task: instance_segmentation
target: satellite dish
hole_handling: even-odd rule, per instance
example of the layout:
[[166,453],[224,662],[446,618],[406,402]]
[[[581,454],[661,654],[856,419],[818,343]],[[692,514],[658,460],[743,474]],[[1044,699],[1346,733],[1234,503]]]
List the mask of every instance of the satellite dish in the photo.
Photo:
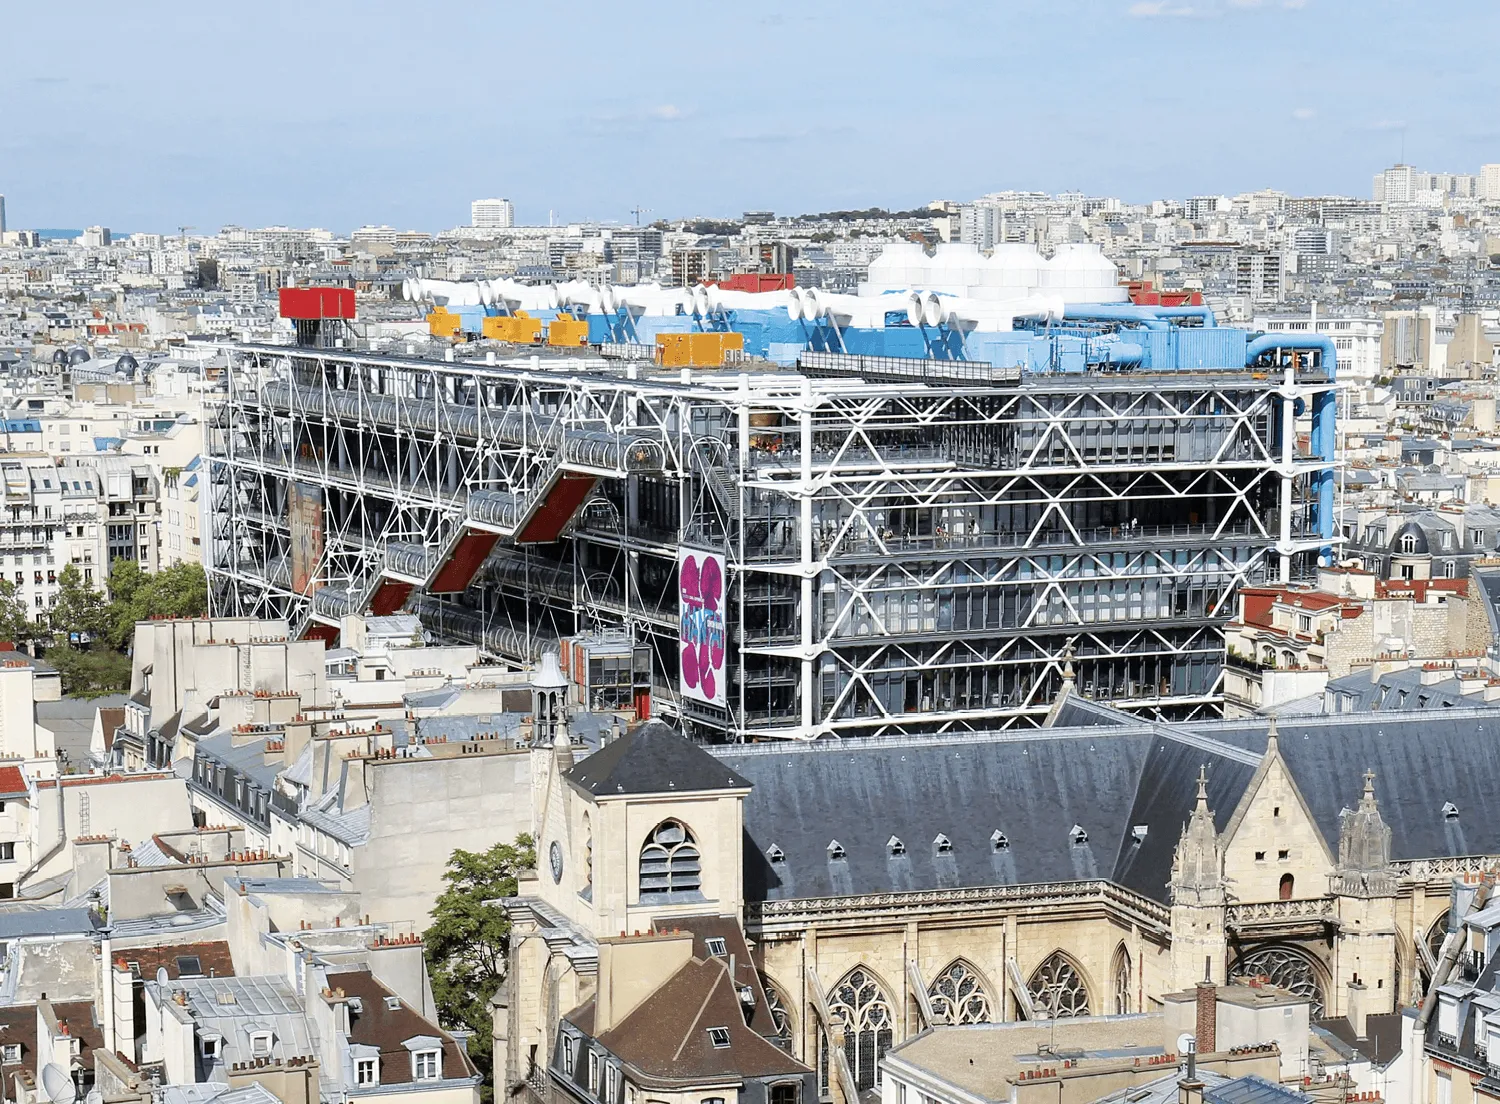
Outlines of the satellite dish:
[[160,986],[165,986],[169,984],[169,976],[165,967],[158,967],[155,976],[156,983]]
[[77,1089],[71,1077],[55,1063],[46,1063],[41,1072],[42,1087],[48,1099],[54,1104],[73,1104],[77,1097]]
[[1190,1033],[1183,1033],[1178,1037],[1177,1044],[1177,1053],[1181,1054],[1196,1053],[1196,1039],[1194,1035]]

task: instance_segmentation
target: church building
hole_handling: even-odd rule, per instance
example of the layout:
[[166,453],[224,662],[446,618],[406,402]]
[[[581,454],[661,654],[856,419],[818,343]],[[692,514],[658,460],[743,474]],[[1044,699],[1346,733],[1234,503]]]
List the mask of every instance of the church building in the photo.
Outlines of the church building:
[[1500,858],[1500,823],[1486,810],[1500,782],[1500,714],[1482,709],[1153,724],[1065,693],[1045,729],[706,749],[651,721],[581,759],[559,722],[549,745],[532,751],[538,868],[507,906],[514,923],[507,1005],[497,1017],[497,1076],[550,1102],[573,1098],[604,1104],[851,1101],[878,1088],[881,1055],[929,1026],[1161,1011],[1165,995],[1239,976],[1263,977],[1310,1000],[1314,1018],[1390,1013],[1421,1000],[1436,966],[1453,878],[1491,872]]

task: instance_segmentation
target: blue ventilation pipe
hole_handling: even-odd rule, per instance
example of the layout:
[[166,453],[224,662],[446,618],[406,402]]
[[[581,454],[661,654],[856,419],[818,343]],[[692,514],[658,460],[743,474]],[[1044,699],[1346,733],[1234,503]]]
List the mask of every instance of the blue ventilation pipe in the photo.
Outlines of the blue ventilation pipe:
[[1199,318],[1204,329],[1216,327],[1216,319],[1211,308],[1206,305],[1183,305],[1148,308],[1144,309],[1156,310],[1158,317],[1166,319]]
[[1126,304],[1074,304],[1065,306],[1063,320],[1113,322],[1123,322],[1141,326],[1148,329],[1161,330],[1169,329],[1170,323],[1159,317],[1157,309]]
[[[1317,506],[1316,519],[1319,537],[1329,542],[1320,548],[1320,558],[1326,564],[1332,564],[1332,538],[1334,534],[1335,486],[1333,465],[1336,448],[1336,392],[1332,387],[1313,396],[1311,442],[1314,454],[1329,465],[1317,473],[1315,485]],[[1246,351],[1246,366],[1252,366],[1258,358],[1266,353],[1279,350],[1316,351],[1321,354],[1322,367],[1330,384],[1336,379],[1337,357],[1333,340],[1327,336],[1315,334],[1278,334],[1264,334],[1249,342]]]

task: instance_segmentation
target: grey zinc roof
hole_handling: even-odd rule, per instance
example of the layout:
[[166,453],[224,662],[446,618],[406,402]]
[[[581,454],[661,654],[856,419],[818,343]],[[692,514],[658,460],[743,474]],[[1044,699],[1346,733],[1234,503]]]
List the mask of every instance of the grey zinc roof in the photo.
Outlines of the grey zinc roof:
[[1482,600],[1492,638],[1500,641],[1500,569],[1479,567],[1475,566],[1470,575],[1478,587],[1478,596]]
[[233,734],[225,731],[201,739],[197,745],[200,750],[218,761],[242,773],[267,790],[273,788],[280,766],[280,758],[268,763],[264,751],[268,736],[258,736],[239,746],[235,747]]
[[[1192,807],[1199,765],[1208,764],[1211,803],[1222,828],[1253,772],[1254,756],[1194,736],[1191,743],[1169,737],[1166,727],[1136,726],[1033,730],[979,735],[753,747],[720,752],[718,757],[753,784],[745,807],[747,896],[770,900],[1104,878],[1164,902],[1173,849]],[[890,838],[900,839],[905,854],[891,854]],[[829,858],[834,840],[845,852],[842,860]],[[1082,828],[1087,840],[1075,840],[1073,828]],[[1004,836],[1004,846],[997,848],[994,833]],[[941,835],[952,848],[937,846]],[[772,862],[773,848],[784,857]]]
[[1248,1075],[1218,1085],[1205,1087],[1204,1100],[1210,1104],[1306,1104],[1312,1097],[1255,1075]]
[[13,906],[0,913],[0,939],[7,940],[31,936],[57,935],[93,932],[98,925],[91,910],[84,908],[30,908]]
[[1486,702],[1477,695],[1464,695],[1457,678],[1445,678],[1436,682],[1423,684],[1420,670],[1408,669],[1383,673],[1378,680],[1372,681],[1368,672],[1358,672],[1332,680],[1327,684],[1327,692],[1339,696],[1342,713],[1390,713],[1402,711],[1419,711],[1443,708],[1500,708],[1500,701]]
[[671,727],[660,721],[650,721],[579,762],[565,773],[565,777],[584,790],[597,796],[715,790],[743,788],[751,784],[731,769],[725,769],[725,762],[685,739]]
[[[1392,832],[1391,855],[1395,860],[1500,853],[1500,820],[1484,815],[1500,782],[1500,710],[1455,708],[1385,714],[1284,719],[1278,726],[1280,751],[1327,842],[1336,850],[1340,812],[1358,802],[1366,769],[1375,771],[1375,788],[1381,814]],[[1194,726],[1221,739],[1261,751],[1266,745],[1265,721],[1227,722]],[[1445,804],[1456,806],[1456,820],[1444,815]]]
[[161,987],[152,980],[147,986],[156,989],[162,1002],[170,1001],[174,992],[184,993],[188,1011],[200,1030],[215,1030],[223,1036],[222,1063],[215,1071],[214,1081],[222,1078],[224,1066],[251,1060],[251,1033],[258,1031],[272,1032],[271,1056],[281,1060],[312,1055],[314,1051],[310,1028],[299,998],[284,979],[274,976],[180,979]]

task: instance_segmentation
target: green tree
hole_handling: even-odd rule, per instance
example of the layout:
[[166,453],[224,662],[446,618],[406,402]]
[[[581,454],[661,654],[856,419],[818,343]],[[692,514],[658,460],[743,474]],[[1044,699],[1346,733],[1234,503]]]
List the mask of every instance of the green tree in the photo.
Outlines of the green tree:
[[482,1074],[484,1099],[490,1099],[493,1084],[492,1017],[488,1004],[504,978],[509,945],[510,923],[502,909],[484,902],[517,894],[517,873],[535,866],[534,839],[523,833],[513,844],[497,843],[482,854],[456,849],[449,859],[444,877],[447,886],[433,907],[433,922],[424,935],[424,949],[434,996],[444,1026],[472,1031],[467,1050]]
[[132,643],[135,623],[155,616],[192,617],[206,614],[208,602],[206,575],[199,564],[180,563],[154,574],[143,572],[133,560],[122,558],[115,561],[111,568],[108,583],[111,598],[109,608],[109,641],[115,648],[126,649]]
[[0,640],[8,641],[18,646],[23,643],[33,641],[39,635],[40,627],[32,620],[22,599],[17,593],[15,585],[8,580],[0,579]]
[[85,582],[77,565],[68,564],[59,577],[59,587],[54,604],[49,614],[52,631],[59,643],[66,643],[74,633],[85,634],[88,641],[98,640],[102,643],[108,636],[111,623],[110,609],[104,595],[91,584]]
[[47,649],[45,659],[59,670],[63,693],[69,696],[87,698],[123,692],[129,689],[131,674],[130,658],[117,651],[103,646],[86,650],[62,642]]

